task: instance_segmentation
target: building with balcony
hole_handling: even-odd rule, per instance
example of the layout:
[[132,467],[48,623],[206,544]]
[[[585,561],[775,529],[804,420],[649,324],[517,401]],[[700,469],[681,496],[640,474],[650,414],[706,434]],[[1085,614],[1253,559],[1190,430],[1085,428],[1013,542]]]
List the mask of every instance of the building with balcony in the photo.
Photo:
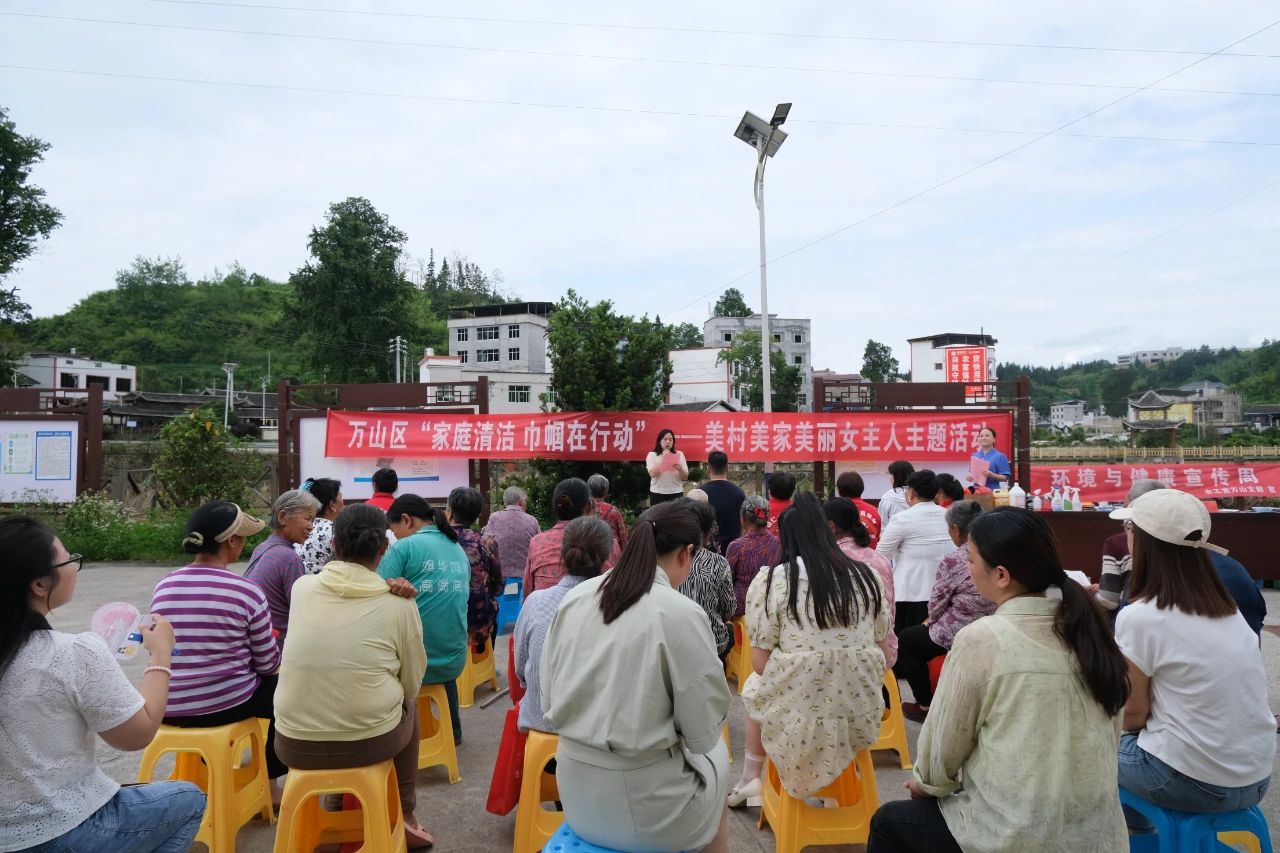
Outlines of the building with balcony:
[[55,389],[56,396],[71,398],[87,396],[87,388],[93,384],[103,388],[103,403],[119,402],[124,396],[138,391],[137,368],[132,365],[101,361],[78,353],[73,347],[69,353],[33,352],[24,357],[17,366],[17,372],[26,378],[25,383],[36,387]]

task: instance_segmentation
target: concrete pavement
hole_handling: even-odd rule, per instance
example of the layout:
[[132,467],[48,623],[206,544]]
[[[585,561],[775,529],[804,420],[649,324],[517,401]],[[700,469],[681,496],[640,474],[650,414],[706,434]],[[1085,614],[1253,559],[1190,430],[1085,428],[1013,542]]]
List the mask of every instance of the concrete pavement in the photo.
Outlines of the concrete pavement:
[[[477,691],[477,705],[462,711],[464,741],[458,752],[462,781],[451,786],[442,767],[418,772],[418,818],[436,835],[436,850],[493,853],[512,850],[514,813],[499,818],[484,809],[508,701],[504,699],[485,710],[478,704],[492,694],[487,686]],[[71,632],[87,631],[93,610],[105,602],[125,600],[145,610],[156,581],[171,567],[97,563],[86,565],[79,576],[74,601],[54,612],[51,621],[56,629]],[[741,809],[731,814],[731,851],[746,853],[774,850],[772,833],[755,829],[757,809]],[[902,785],[908,776],[890,751],[874,754],[881,802],[906,796]],[[98,761],[107,774],[123,782],[133,782],[139,765],[140,753],[121,753],[98,740]],[[1274,707],[1280,708],[1280,635],[1264,631],[1263,648]],[[241,829],[236,849],[248,853],[270,852],[275,830],[256,821]],[[743,749],[743,705],[735,695],[729,715],[735,774],[740,769]],[[1280,796],[1274,787],[1262,805],[1274,834],[1280,826]],[[1280,628],[1280,591],[1266,590],[1270,624]],[[124,663],[124,669],[135,683],[140,681],[145,659]],[[499,681],[505,685],[506,651],[498,654]],[[813,851],[862,850],[860,846],[806,848]],[[920,726],[909,721],[907,725],[913,750]],[[903,684],[904,700],[909,700],[910,690]]]

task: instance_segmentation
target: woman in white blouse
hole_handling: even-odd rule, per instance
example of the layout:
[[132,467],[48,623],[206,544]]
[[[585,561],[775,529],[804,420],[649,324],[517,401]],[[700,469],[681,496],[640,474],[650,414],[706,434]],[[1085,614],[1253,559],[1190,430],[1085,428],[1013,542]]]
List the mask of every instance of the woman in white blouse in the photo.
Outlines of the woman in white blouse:
[[1107,618],[1082,586],[1069,579],[1062,568],[1054,534],[1042,517],[1026,509],[1000,508],[977,517],[967,542],[969,571],[979,592],[998,605],[996,612],[961,629],[956,636],[919,739],[913,777],[906,785],[912,798],[882,805],[872,820],[867,853],[1019,853],[1031,850],[1128,850],[1128,837],[1117,791],[1116,766],[1121,710],[1128,694],[1127,666],[1110,632]]
[[547,634],[541,665],[541,706],[545,719],[558,734],[557,783],[568,824],[586,841],[615,850],[632,852],[699,850],[728,853],[725,798],[728,788],[728,754],[721,735],[731,696],[703,608],[675,590],[688,576],[703,535],[695,514],[680,501],[649,508],[632,529],[618,564],[607,575],[582,582],[564,597]]
[[683,484],[690,474],[684,454],[675,447],[676,441],[674,432],[669,429],[664,429],[659,432],[655,447],[646,457],[646,468],[651,478],[650,493],[650,505],[655,506],[659,503],[675,499],[683,495]]
[[205,809],[205,795],[189,782],[163,782],[122,788],[95,764],[95,734],[115,749],[131,751],[145,748],[159,728],[167,704],[170,656],[174,647],[174,630],[162,616],[153,614],[153,624],[142,629],[142,645],[151,655],[139,691],[128,681],[105,642],[93,633],[67,634],[51,629],[49,612],[72,600],[82,557],[70,554],[49,528],[29,517],[13,516],[0,521],[0,553],[5,556],[0,583],[0,765],[0,851],[184,851],[189,850]]

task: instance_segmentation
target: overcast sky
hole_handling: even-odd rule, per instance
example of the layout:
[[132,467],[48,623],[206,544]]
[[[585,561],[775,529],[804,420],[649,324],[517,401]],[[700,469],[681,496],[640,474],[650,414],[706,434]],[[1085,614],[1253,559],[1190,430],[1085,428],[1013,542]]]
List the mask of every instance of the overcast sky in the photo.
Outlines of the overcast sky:
[[0,99],[21,131],[53,144],[34,177],[65,216],[64,224],[12,279],[39,316],[59,312],[100,288],[136,256],[181,256],[193,278],[234,262],[281,281],[305,261],[307,235],[333,200],[365,195],[409,236],[409,254],[459,250],[486,269],[502,269],[508,288],[529,300],[556,300],[570,287],[627,312],[701,324],[725,285],[738,286],[759,309],[758,232],[751,187],[755,154],[731,134],[745,108],[768,118],[776,102],[793,101],[786,144],[766,172],[770,310],[782,316],[812,318],[814,367],[857,371],[867,337],[889,343],[906,364],[906,338],[946,331],[987,332],[999,339],[998,358],[1050,365],[1149,347],[1255,345],[1280,333],[1280,15],[1274,3],[1089,0],[1055,7],[1017,2],[642,3],[354,0],[0,0]]

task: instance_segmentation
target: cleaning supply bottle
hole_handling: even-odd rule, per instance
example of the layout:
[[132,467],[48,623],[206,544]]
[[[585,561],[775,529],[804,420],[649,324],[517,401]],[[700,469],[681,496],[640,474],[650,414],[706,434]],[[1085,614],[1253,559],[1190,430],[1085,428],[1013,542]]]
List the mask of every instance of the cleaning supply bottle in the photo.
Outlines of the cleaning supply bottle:
[[1025,508],[1027,501],[1026,492],[1014,481],[1009,491],[1009,506],[1019,508]]
[[1075,487],[1073,495],[1073,511],[1079,512],[1083,509],[1081,496],[1080,495],[1080,487]]
[[1034,490],[1032,502],[1032,511],[1039,512],[1043,510],[1043,500],[1039,489]]
[[1068,486],[1063,488],[1063,503],[1062,507],[1063,511],[1073,511],[1072,494],[1072,488]]
[[1053,494],[1050,505],[1051,511],[1060,512],[1064,510],[1064,499],[1060,489],[1055,488]]

